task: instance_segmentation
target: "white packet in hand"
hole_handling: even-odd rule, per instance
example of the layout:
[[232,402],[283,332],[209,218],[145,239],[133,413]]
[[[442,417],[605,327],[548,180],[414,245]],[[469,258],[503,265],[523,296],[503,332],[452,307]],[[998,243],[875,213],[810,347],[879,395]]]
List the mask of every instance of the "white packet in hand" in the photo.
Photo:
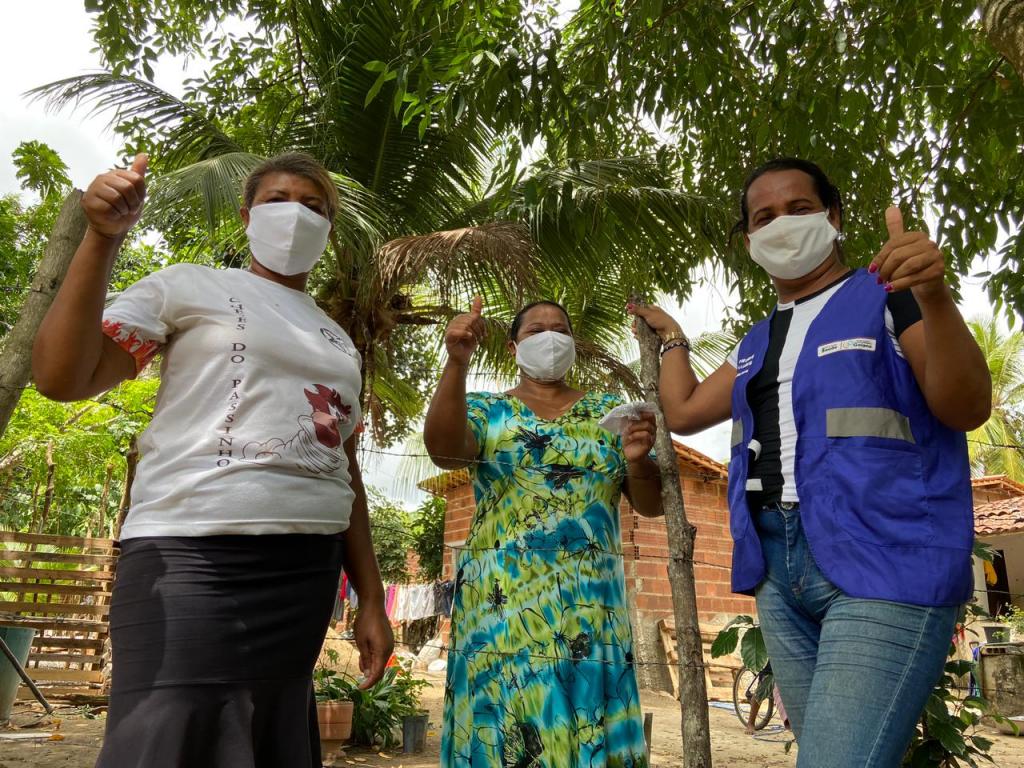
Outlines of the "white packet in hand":
[[620,435],[624,434],[628,422],[640,420],[642,414],[656,414],[656,407],[653,403],[645,402],[637,402],[620,405],[614,408],[601,419],[598,424],[603,429]]

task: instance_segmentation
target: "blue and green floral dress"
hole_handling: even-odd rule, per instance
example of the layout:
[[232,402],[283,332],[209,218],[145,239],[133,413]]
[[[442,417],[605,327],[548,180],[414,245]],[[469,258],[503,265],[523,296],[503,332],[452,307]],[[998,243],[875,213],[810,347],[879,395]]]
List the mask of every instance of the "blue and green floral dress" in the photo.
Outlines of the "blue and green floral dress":
[[600,428],[596,422],[621,400],[611,395],[588,393],[558,420],[539,419],[523,402],[509,395],[476,393],[467,396],[469,425],[480,447],[479,460],[471,469],[477,507],[464,548],[459,552],[447,677],[441,761],[442,768],[643,768],[647,766],[624,583],[618,506],[627,467],[619,436]]

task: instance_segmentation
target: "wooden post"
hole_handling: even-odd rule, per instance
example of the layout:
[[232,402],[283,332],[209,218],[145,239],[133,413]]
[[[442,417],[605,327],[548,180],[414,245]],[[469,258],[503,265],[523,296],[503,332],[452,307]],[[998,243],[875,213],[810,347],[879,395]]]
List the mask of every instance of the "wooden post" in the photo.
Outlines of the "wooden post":
[[87,222],[80,206],[81,191],[73,190],[67,197],[57,218],[32,282],[31,288],[12,330],[5,338],[0,356],[0,436],[4,432],[11,416],[30,377],[32,349],[38,329],[62,282],[73,257],[85,234]]
[[643,728],[646,750],[647,766],[650,766],[651,762],[652,741],[653,721],[653,713],[648,712],[644,714]]
[[662,501],[665,513],[669,552],[668,575],[671,588],[678,654],[683,757],[682,768],[711,768],[710,727],[701,635],[698,619],[693,564],[693,552],[696,529],[688,523],[685,512],[677,459],[663,413],[658,388],[660,369],[660,339],[640,317],[636,319],[641,361],[641,381],[646,399],[656,405],[658,427],[656,441],[656,453],[662,481]]

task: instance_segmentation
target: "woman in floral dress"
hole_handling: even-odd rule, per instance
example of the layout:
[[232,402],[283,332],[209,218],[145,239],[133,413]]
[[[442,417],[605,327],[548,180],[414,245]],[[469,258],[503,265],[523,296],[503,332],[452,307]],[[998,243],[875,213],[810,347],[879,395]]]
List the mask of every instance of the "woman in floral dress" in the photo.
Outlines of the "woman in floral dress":
[[445,469],[470,468],[477,508],[465,545],[460,548],[448,665],[441,764],[446,768],[645,768],[647,764],[624,583],[618,505],[623,490],[641,515],[661,515],[659,472],[649,456],[655,433],[653,416],[631,422],[622,437],[598,426],[599,419],[620,402],[616,396],[573,389],[564,380],[576,356],[570,320],[562,306],[546,301],[527,306],[514,318],[508,343],[522,374],[517,387],[505,393],[465,393],[465,381],[470,359],[485,331],[479,298],[470,313],[454,318],[445,334],[449,358],[426,419],[425,440],[434,462]]

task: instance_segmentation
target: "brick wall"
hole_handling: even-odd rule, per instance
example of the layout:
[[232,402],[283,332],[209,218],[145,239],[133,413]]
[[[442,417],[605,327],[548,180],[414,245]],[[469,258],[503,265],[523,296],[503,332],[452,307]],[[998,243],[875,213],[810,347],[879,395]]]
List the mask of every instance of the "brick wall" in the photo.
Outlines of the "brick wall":
[[[753,599],[732,594],[730,585],[732,542],[730,534],[725,478],[709,476],[680,461],[680,473],[687,519],[697,528],[694,553],[694,567],[699,621],[703,627],[717,626],[738,613],[755,613]],[[634,512],[624,498],[620,510],[623,528],[624,564],[627,590],[630,594],[633,630],[637,657],[642,660],[665,660],[657,625],[659,619],[671,619],[673,615],[671,589],[668,577],[668,538],[664,518],[644,518]],[[638,680],[643,688],[671,690],[667,668],[653,666],[639,666]]]
[[446,545],[444,560],[443,579],[455,579],[455,558],[456,552],[452,547],[460,546],[465,542],[475,510],[475,502],[471,483],[467,482],[449,489],[444,493],[447,503],[444,540]]

